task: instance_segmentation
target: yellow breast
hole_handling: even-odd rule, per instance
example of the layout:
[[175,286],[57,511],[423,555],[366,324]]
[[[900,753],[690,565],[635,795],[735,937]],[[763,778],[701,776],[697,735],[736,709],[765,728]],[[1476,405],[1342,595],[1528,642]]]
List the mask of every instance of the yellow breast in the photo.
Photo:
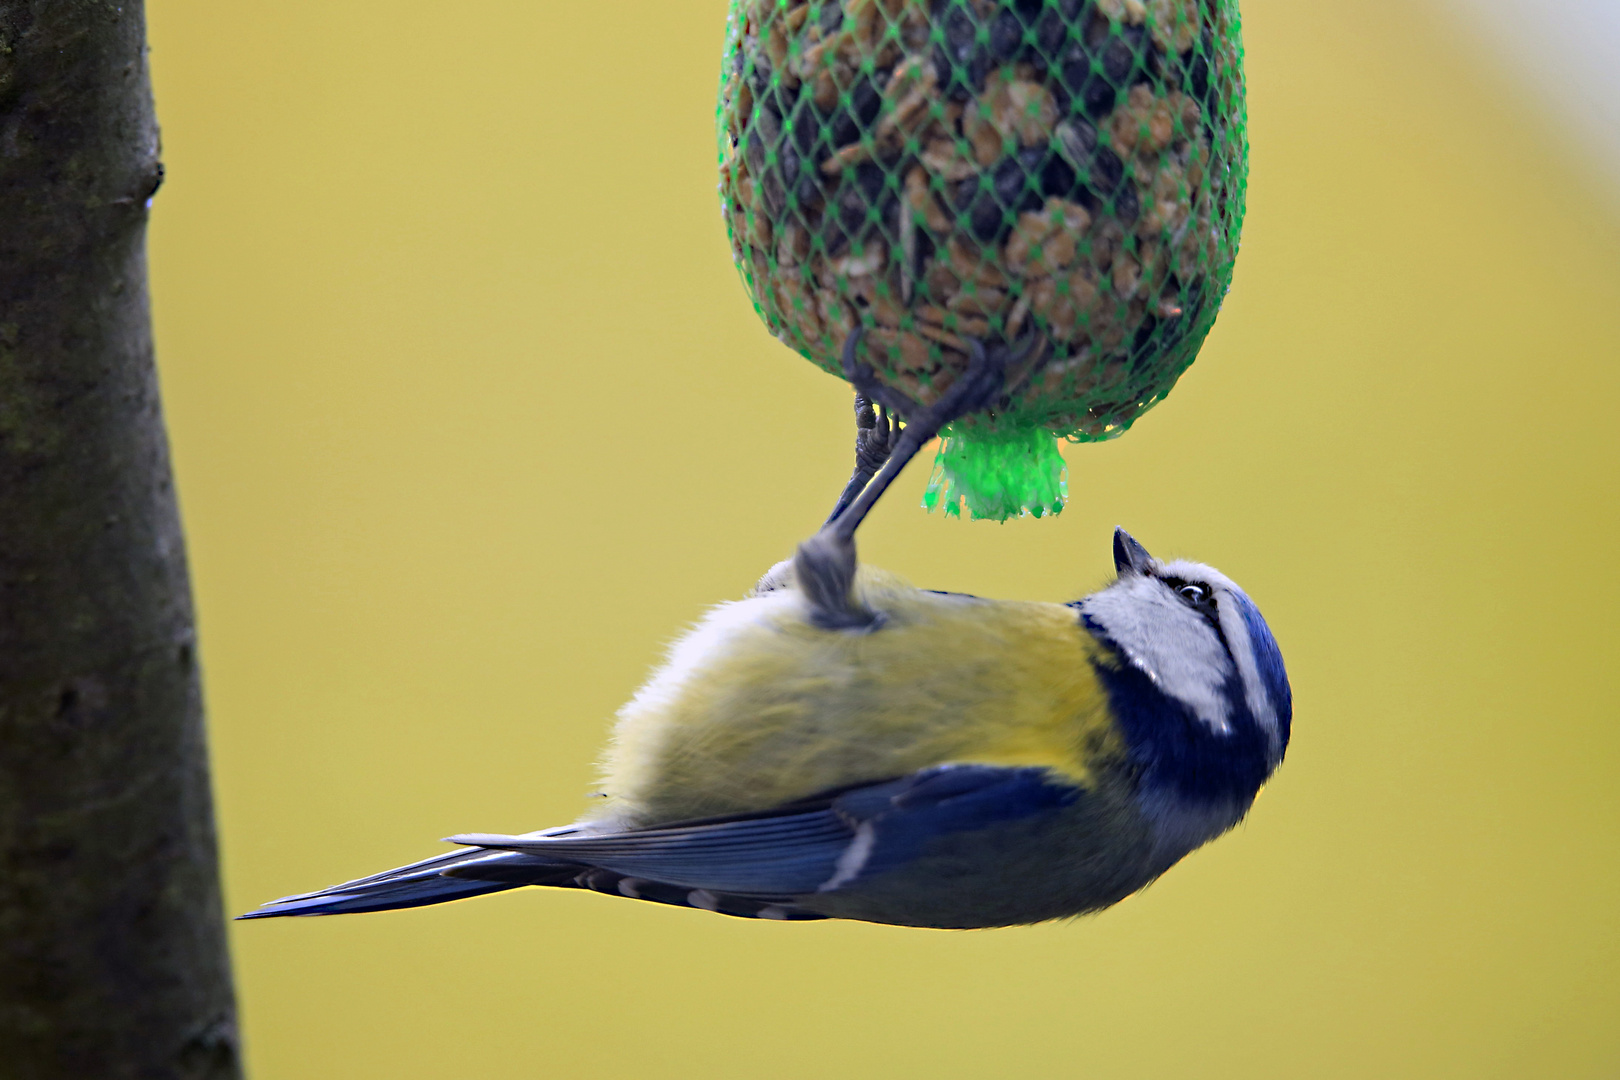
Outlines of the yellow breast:
[[1091,662],[1099,648],[1070,608],[1055,604],[1000,601],[923,592],[888,574],[863,567],[856,586],[863,603],[887,616],[881,629],[863,634],[819,630],[806,620],[804,598],[791,586],[718,608],[672,649],[669,661],[621,712],[603,783],[617,817],[636,825],[766,809],[834,788],[884,780],[946,762],[1048,767],[1081,785],[1091,784],[1093,762],[1122,750]]

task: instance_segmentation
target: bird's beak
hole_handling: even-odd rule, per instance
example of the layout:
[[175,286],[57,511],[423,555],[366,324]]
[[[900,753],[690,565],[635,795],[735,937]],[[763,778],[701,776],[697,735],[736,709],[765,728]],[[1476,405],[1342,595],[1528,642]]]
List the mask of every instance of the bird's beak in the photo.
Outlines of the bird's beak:
[[1122,577],[1131,574],[1141,575],[1149,573],[1154,564],[1154,560],[1144,547],[1122,528],[1116,527],[1113,542],[1114,559],[1117,573]]

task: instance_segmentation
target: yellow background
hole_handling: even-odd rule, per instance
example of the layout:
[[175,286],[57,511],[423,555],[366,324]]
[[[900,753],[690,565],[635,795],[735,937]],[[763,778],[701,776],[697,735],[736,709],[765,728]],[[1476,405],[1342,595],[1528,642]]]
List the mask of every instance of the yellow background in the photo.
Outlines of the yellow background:
[[[926,585],[1022,598],[1072,599],[1109,578],[1109,528],[1125,523],[1156,553],[1218,565],[1256,596],[1284,647],[1297,698],[1294,747],[1246,825],[1100,918],[1023,930],[949,934],[851,924],[758,924],[586,895],[523,891],[427,911],[233,926],[247,1043],[256,1079],[507,1077],[1614,1077],[1620,1069],[1620,417],[1620,231],[1612,202],[1455,25],[1399,0],[1245,0],[1254,147],[1250,215],[1234,293],[1202,357],[1170,399],[1116,444],[1069,448],[1071,507],[1059,520],[991,526],[931,519],[915,508],[927,470],[915,467],[862,533],[864,556]],[[637,0],[627,3],[152,0],[153,61],[170,178],[155,207],[152,253],[160,356],[200,605],[229,901],[234,910],[434,853],[448,833],[537,829],[578,814],[608,721],[673,635],[712,602],[735,596],[818,523],[847,472],[851,436],[846,389],[770,339],[747,305],[728,256],[714,194],[712,112],[724,0]]]

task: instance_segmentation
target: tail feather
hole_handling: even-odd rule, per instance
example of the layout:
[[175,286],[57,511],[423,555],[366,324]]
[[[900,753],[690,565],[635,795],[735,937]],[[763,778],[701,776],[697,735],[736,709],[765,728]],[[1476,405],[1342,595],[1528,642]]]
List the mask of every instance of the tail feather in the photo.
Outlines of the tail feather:
[[802,910],[784,898],[734,895],[639,878],[605,869],[517,852],[480,849],[452,852],[316,892],[286,897],[236,917],[242,919],[363,913],[431,905],[527,886],[575,888],[673,906],[695,907],[737,917],[788,920],[820,919],[824,916]]
[[[553,874],[546,874],[536,858],[474,850],[452,852],[315,892],[293,895],[263,905],[258,909],[236,917],[242,919],[360,913],[418,907],[489,894],[526,885],[564,884],[581,870],[579,866],[564,867],[553,864]],[[520,880],[485,880],[445,876],[446,871],[477,862],[523,861],[528,865]]]

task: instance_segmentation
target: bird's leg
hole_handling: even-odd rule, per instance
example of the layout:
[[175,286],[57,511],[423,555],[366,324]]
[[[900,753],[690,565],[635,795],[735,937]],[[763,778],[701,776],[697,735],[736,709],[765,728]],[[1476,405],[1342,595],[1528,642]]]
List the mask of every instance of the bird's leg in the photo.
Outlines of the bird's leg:
[[[986,407],[996,399],[1004,387],[1008,367],[1021,361],[1033,346],[1036,340],[1032,338],[1011,351],[998,347],[988,352],[978,340],[969,339],[971,359],[968,367],[932,406],[924,408],[898,394],[910,408],[903,410],[905,423],[884,464],[856,498],[823,527],[849,540],[883,493],[914,456],[950,422]],[[865,381],[874,382],[867,368]]]
[[[1034,343],[1034,338],[1010,352],[1000,347],[987,352],[981,342],[970,340],[970,365],[933,405],[926,408],[877,381],[869,367],[855,360],[855,348],[862,333],[858,328],[846,343],[843,359],[846,375],[864,397],[903,415],[905,422],[897,440],[890,436],[886,460],[852,500],[840,499],[839,508],[817,534],[799,546],[793,563],[800,588],[812,604],[812,621],[828,629],[875,628],[880,616],[856,604],[851,594],[856,566],[854,534],[861,522],[909,461],[951,421],[987,407],[1003,390],[1008,366],[1022,360]],[[850,486],[859,478],[860,461]]]

